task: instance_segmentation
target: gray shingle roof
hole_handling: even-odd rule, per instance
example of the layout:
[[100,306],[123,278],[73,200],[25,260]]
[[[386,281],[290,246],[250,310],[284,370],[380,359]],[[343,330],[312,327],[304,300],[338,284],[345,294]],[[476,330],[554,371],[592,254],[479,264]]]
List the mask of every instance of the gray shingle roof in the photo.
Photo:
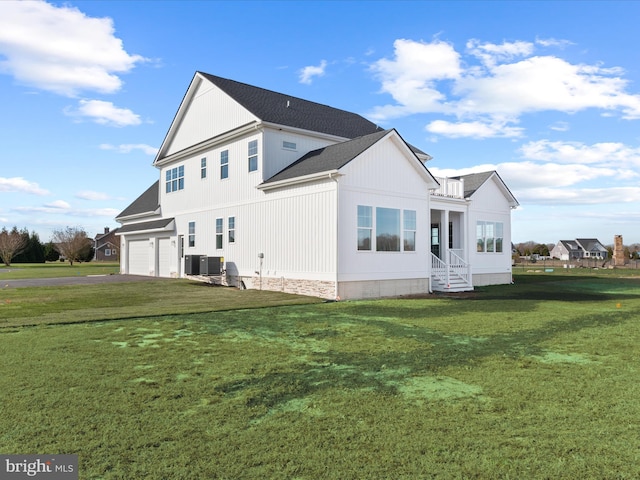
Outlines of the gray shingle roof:
[[390,132],[392,130],[383,130],[378,132],[329,146],[309,152],[295,162],[262,183],[267,184],[327,171],[338,170],[374,144]]
[[464,179],[464,197],[467,198],[474,194],[482,184],[496,172],[494,171],[487,172],[477,173],[453,177],[453,178],[457,180]]
[[201,72],[197,72],[217,86],[241,105],[263,121],[348,138],[354,138],[383,130],[372,122],[357,114],[299,98]]
[[136,215],[155,212],[159,207],[159,181],[157,181],[152,185],[117,216],[116,219]]
[[170,223],[174,221],[174,218],[167,218],[146,222],[142,222],[126,225],[118,229],[118,234],[136,232],[146,231],[159,230],[165,229]]

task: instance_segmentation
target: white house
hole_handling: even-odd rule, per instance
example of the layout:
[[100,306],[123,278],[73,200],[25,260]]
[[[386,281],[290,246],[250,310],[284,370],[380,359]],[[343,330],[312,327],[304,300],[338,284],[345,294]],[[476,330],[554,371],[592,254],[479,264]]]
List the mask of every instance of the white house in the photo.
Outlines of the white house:
[[313,295],[329,299],[368,298],[425,293],[434,290],[470,290],[475,285],[511,282],[510,211],[518,203],[496,172],[436,180],[423,164],[431,157],[406,142],[395,129],[384,130],[359,115],[197,71],[153,163],[161,177],[116,218],[121,225],[121,273],[180,278],[196,272],[198,259],[208,274],[212,273],[203,257],[223,257],[224,271],[219,281],[242,288],[265,289]]

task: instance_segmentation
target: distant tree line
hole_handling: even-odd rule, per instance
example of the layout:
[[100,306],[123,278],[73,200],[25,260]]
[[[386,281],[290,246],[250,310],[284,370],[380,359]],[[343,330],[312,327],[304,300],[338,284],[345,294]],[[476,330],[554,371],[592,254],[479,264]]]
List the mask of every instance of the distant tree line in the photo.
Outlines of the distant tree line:
[[4,226],[0,232],[0,260],[5,266],[9,266],[13,263],[43,263],[50,261],[67,260],[72,266],[74,262],[88,262],[92,260],[94,255],[93,240],[89,238],[83,229],[76,227],[67,227],[66,229],[54,231],[52,239],[44,245],[36,232],[30,232],[26,229],[18,230],[16,225],[9,231]]

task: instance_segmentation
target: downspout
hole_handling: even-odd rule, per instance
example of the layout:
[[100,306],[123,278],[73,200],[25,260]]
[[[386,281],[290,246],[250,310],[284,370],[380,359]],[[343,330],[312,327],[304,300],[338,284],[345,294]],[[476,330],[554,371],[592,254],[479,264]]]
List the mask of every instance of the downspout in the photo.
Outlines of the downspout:
[[334,173],[329,173],[329,179],[334,181],[336,186],[336,245],[335,270],[335,275],[334,300],[340,300],[338,289],[339,247],[339,238],[340,240],[339,231],[340,216],[339,213],[340,209],[339,196],[339,186],[337,177],[334,177]]

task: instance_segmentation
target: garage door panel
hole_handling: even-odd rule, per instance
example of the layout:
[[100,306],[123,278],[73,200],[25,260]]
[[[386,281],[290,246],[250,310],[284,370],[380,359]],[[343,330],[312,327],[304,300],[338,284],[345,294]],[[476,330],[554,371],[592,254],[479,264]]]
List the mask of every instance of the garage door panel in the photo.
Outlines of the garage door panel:
[[128,273],[134,275],[144,275],[148,276],[150,274],[149,269],[149,239],[142,240],[129,241],[128,248],[128,254],[129,264]]

